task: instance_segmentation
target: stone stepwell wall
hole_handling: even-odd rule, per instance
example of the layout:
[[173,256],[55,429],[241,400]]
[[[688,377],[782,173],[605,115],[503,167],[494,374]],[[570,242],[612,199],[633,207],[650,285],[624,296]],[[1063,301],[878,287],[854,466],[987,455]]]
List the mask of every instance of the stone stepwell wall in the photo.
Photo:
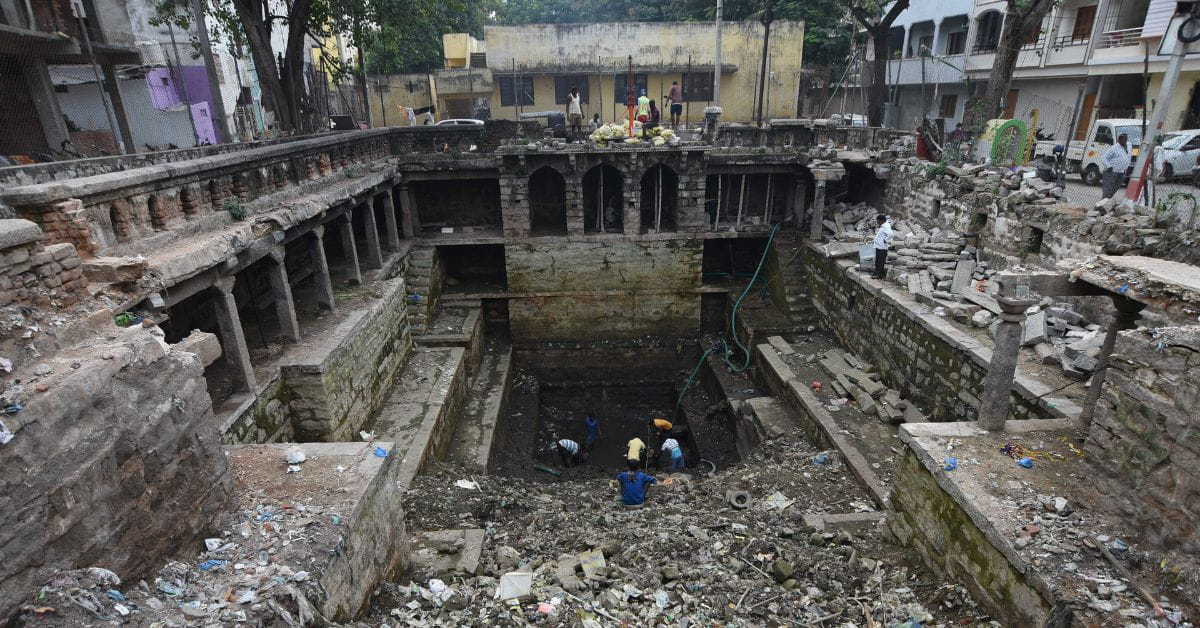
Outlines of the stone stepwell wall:
[[297,355],[280,366],[278,376],[259,386],[257,400],[227,421],[223,429],[226,443],[340,441],[351,440],[387,395],[389,384],[409,355],[412,344],[405,303],[406,292],[403,279],[393,279],[382,284],[383,297],[368,308],[347,313],[343,322],[319,339],[302,355]]
[[[932,315],[929,307],[918,303],[909,293],[888,287],[881,289],[850,268],[851,261],[828,258],[818,247],[810,246],[804,253],[804,267],[821,326],[834,334],[842,346],[874,365],[888,385],[919,404],[931,421],[976,420],[991,350],[946,319]],[[1018,372],[1010,407],[1010,419],[1060,418],[1073,409],[1065,400],[1053,399],[1034,401],[1038,395],[1049,394],[1050,388]]]
[[1085,447],[1090,459],[1129,486],[1124,503],[1144,541],[1183,552],[1200,552],[1200,532],[1195,521],[1200,520],[1200,326],[1157,329],[1158,335],[1136,329],[1119,334]]
[[514,344],[548,341],[586,341],[601,337],[608,339],[624,339],[648,336],[692,336],[699,330],[702,241],[673,239],[626,241],[600,236],[569,244],[517,244],[507,246],[505,252],[509,289],[515,295],[509,302],[510,326]]
[[113,570],[125,581],[137,581],[180,548],[190,546],[230,502],[232,483],[203,376],[203,366],[196,355],[168,346],[157,328],[114,329],[115,341],[72,355],[62,354],[49,362],[54,371],[42,380],[49,390],[31,397],[23,411],[0,418],[14,436],[0,451],[0,620],[6,617],[56,569],[98,565]]

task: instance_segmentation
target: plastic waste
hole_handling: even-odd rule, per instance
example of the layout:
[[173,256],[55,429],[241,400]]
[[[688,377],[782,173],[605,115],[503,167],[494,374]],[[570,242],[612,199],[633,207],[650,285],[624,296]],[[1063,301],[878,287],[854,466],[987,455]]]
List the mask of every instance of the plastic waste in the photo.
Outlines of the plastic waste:
[[828,464],[829,460],[829,456],[827,452],[819,452],[812,457],[813,464],[819,465],[823,465]]
[[822,392],[822,383],[819,381],[813,381],[811,385],[813,392]]
[[933,314],[939,317],[943,317],[947,316],[947,310],[943,307],[939,306],[933,309]]
[[307,458],[304,452],[298,449],[290,449],[286,455],[286,462],[290,465],[296,465],[305,462]]
[[289,465],[287,468],[287,474],[297,473],[301,472],[301,467],[297,465]]
[[203,571],[209,571],[216,568],[228,563],[228,560],[222,560],[212,559],[204,561],[199,564],[199,568]]
[[2,421],[0,421],[0,444],[6,444],[13,439],[14,435]]
[[184,591],[181,587],[175,585],[160,578],[157,578],[155,584],[157,589],[162,592],[172,596],[178,596],[183,595]]
[[1117,538],[1112,541],[1108,546],[1111,552],[1115,554],[1122,554],[1129,550],[1128,544],[1121,539]]
[[211,552],[212,551],[216,551],[224,544],[220,538],[206,538],[204,542],[207,550]]
[[462,479],[455,481],[454,485],[457,487],[469,490],[479,490],[480,488],[477,482],[469,480]]
[[947,471],[952,471],[958,468],[958,463],[957,458],[953,457],[947,457],[944,462],[943,469]]
[[510,572],[502,575],[494,598],[504,600],[522,597],[530,593],[532,586],[533,575],[532,572]]
[[120,602],[125,601],[125,597],[119,590],[111,589],[106,592],[106,594],[109,598],[115,601]]
[[377,457],[386,458],[388,454],[386,449],[382,447],[374,447],[374,455]]
[[1034,464],[1033,459],[1027,457],[1023,457],[1017,460],[1017,464],[1022,467],[1027,468],[1033,468]]

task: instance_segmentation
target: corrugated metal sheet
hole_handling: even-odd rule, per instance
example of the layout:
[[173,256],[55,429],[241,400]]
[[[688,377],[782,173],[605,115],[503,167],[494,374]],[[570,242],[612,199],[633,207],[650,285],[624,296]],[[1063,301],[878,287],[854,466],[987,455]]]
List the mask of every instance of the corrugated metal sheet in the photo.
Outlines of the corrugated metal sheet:
[[1159,38],[1164,36],[1171,18],[1175,13],[1177,0],[1151,0],[1147,12],[1142,32],[1142,39]]

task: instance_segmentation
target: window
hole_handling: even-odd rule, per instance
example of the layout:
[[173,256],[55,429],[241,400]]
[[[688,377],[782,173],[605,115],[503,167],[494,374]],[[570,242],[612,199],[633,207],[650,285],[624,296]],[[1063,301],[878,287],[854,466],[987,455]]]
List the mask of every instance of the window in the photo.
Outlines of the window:
[[469,62],[471,68],[487,68],[487,60],[486,53],[470,53]]
[[1042,34],[1040,25],[1038,29],[1029,31],[1026,35],[1022,45],[1023,48],[1030,48],[1035,47],[1041,42]]
[[946,54],[951,55],[963,54],[965,47],[967,31],[958,31],[960,32],[949,33],[947,37],[947,47]]
[[951,118],[955,117],[957,106],[957,95],[951,94],[945,94],[941,96],[939,108],[939,117],[944,118]]
[[1096,14],[1097,6],[1093,5],[1078,8],[1076,13],[1071,35],[1071,43],[1085,42],[1089,40],[1091,36]]
[[555,89],[555,104],[564,105],[567,103],[567,97],[572,86],[578,87],[581,99],[581,103],[589,103],[589,87],[587,75],[562,75],[554,77]]
[[712,73],[685,73],[682,77],[681,87],[683,96],[685,102],[698,102],[700,101],[711,102],[713,98],[713,94],[714,78]]
[[1101,125],[1097,126],[1093,141],[1094,143],[1113,144],[1114,141],[1110,127]]
[[978,29],[975,44],[973,50],[974,53],[983,53],[994,52],[997,46],[1003,19],[999,11],[992,10],[984,13],[978,19]]
[[529,76],[516,77],[510,76],[503,76],[498,78],[500,89],[502,106],[513,106],[518,104],[517,97],[514,93],[514,84],[518,85],[520,100],[519,104],[523,106],[529,106],[534,104],[534,95],[533,78]]
[[[614,102],[617,104],[626,104],[626,93],[628,78],[625,72],[614,75]],[[648,83],[646,74],[634,74],[634,101],[642,90],[646,90]]]

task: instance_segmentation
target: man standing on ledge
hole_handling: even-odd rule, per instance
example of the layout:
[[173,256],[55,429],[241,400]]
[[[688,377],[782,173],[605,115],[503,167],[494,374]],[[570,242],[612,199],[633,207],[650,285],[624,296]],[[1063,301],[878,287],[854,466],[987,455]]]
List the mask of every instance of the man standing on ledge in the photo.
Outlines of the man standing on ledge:
[[581,99],[577,86],[572,86],[567,97],[567,111],[568,125],[572,133],[572,140],[577,139],[581,133],[582,125],[582,111],[580,103]]
[[877,279],[883,279],[887,276],[885,266],[889,248],[893,237],[893,232],[890,222],[885,215],[879,214],[877,217],[878,228],[874,239],[875,257],[875,270],[873,276]]

